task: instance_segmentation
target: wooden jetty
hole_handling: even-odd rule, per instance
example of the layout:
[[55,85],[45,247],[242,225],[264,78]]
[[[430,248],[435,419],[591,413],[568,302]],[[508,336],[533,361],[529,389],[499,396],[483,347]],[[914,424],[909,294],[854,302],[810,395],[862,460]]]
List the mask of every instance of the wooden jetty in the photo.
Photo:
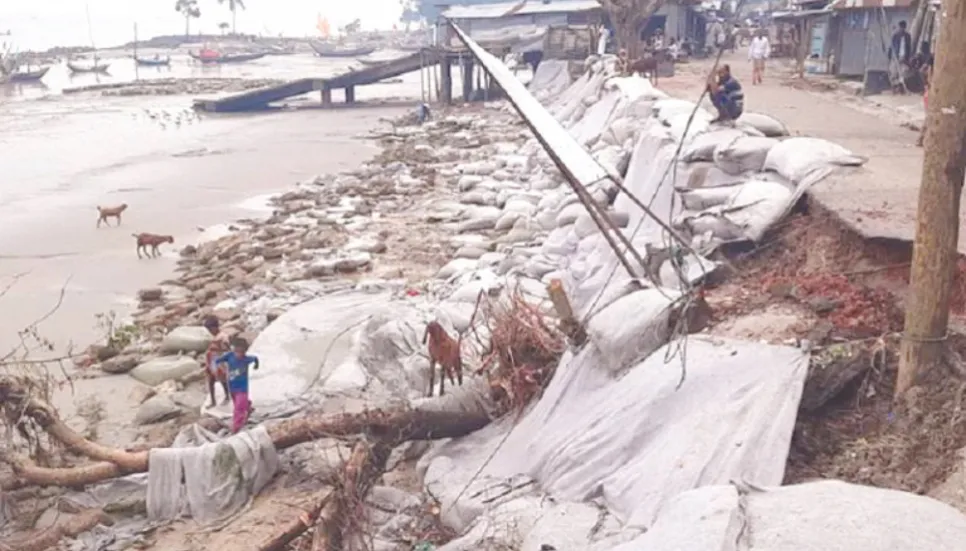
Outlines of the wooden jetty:
[[293,97],[317,91],[321,93],[322,106],[332,105],[332,90],[343,89],[346,103],[350,104],[355,102],[355,87],[375,83],[439,64],[441,59],[445,61],[441,66],[442,101],[449,103],[452,99],[452,64],[459,59],[472,70],[473,58],[465,53],[425,49],[401,58],[393,59],[357,70],[353,70],[331,78],[306,78],[287,82],[282,84],[256,89],[219,99],[194,101],[195,108],[211,112],[235,112],[266,109],[270,104]]

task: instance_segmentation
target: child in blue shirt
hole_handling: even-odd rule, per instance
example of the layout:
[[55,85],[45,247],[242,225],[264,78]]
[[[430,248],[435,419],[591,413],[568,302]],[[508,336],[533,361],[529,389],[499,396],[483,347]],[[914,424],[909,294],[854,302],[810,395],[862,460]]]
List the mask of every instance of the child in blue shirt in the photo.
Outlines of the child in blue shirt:
[[247,422],[250,411],[250,402],[248,396],[249,385],[248,380],[249,375],[248,369],[251,365],[256,371],[259,366],[258,357],[247,355],[248,343],[244,338],[238,337],[231,340],[231,351],[224,354],[216,360],[216,364],[227,366],[228,387],[232,397],[233,405],[233,423],[232,432],[236,433],[242,429]]

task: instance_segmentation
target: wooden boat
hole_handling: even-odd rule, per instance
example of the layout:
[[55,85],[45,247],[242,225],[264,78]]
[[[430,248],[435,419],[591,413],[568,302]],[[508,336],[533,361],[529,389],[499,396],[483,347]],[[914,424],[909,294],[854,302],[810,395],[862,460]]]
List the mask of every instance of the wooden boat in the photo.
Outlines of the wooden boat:
[[372,53],[377,49],[374,47],[359,47],[355,48],[337,47],[332,46],[314,41],[309,43],[318,57],[348,58],[351,57],[362,57]]
[[4,82],[36,82],[41,80],[47,73],[50,69],[50,67],[45,67],[35,70],[24,70],[22,71],[16,70],[2,77]]
[[363,59],[359,59],[358,62],[365,67],[371,67],[381,65],[395,60],[391,59],[381,59],[377,60]]
[[103,64],[98,64],[95,60],[94,64],[87,66],[68,61],[67,66],[72,73],[92,73],[107,74],[110,64],[105,63]]
[[147,58],[135,57],[136,65],[143,66],[156,67],[165,66],[169,66],[171,61],[170,57],[163,58]]
[[280,56],[285,55],[293,55],[295,52],[294,46],[290,45],[266,45],[266,55]]
[[189,52],[189,55],[194,59],[204,64],[220,64],[245,62],[259,59],[268,55],[264,52],[243,53],[231,54],[221,54],[213,50],[209,50],[205,49],[200,51],[199,53]]

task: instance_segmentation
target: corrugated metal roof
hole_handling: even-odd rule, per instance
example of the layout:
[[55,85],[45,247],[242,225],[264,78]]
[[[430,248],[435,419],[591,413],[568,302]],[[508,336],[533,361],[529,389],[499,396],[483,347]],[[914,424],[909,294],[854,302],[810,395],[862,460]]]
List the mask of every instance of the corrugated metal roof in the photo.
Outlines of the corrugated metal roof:
[[579,12],[590,11],[603,8],[597,0],[551,0],[547,1],[539,0],[528,0],[523,7],[515,13],[520,14],[554,13],[567,12]]
[[835,0],[829,7],[834,10],[884,8],[909,8],[914,4],[915,0]]
[[822,8],[824,9],[804,10],[794,11],[772,12],[772,20],[792,20],[828,14],[833,11],[829,8]]
[[448,19],[495,19],[515,15],[528,15],[544,13],[578,12],[589,11],[602,8],[597,0],[523,0],[514,2],[506,2],[460,6],[452,6],[441,14]]

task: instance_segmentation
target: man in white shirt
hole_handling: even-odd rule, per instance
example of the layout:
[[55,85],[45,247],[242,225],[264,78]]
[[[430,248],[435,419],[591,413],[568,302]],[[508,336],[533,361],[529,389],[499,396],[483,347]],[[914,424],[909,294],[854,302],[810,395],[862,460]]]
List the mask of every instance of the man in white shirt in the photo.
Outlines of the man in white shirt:
[[765,60],[770,56],[770,45],[765,31],[760,30],[752,40],[749,46],[748,53],[748,58],[753,64],[752,85],[762,83],[765,66]]

